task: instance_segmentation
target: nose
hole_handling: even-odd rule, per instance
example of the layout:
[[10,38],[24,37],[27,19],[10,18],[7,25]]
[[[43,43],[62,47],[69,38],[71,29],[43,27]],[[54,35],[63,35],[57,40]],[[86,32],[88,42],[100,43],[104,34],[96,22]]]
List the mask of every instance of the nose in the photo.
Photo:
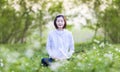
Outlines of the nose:
[[61,21],[58,23],[63,23]]

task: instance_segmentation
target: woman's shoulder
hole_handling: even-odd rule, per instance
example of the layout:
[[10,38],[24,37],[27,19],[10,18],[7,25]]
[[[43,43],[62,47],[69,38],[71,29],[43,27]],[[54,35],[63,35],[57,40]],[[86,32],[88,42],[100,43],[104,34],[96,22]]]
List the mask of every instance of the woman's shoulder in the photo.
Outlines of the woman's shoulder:
[[72,33],[72,32],[66,29],[65,30],[66,33],[71,35]]
[[53,31],[49,31],[48,35],[53,35],[55,32],[55,30],[51,30]]

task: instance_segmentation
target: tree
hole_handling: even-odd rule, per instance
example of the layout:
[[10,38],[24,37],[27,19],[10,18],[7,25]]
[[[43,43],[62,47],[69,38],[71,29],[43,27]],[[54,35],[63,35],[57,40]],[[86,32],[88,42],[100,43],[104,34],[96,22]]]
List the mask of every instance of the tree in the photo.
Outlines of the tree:
[[85,0],[81,2],[86,3],[87,3],[89,7],[90,8],[94,10],[95,12],[96,17],[97,19],[97,23],[95,24],[91,24],[89,20],[88,19],[87,24],[88,22],[87,27],[94,30],[95,32],[95,36],[94,36],[95,38],[98,29],[101,28],[104,30],[104,42],[109,41],[113,43],[120,43],[120,21],[119,23],[120,15],[120,4],[119,6],[120,0],[103,0],[105,1],[99,0]]
[[[10,2],[11,1],[1,0],[0,3],[1,4],[0,7],[0,19],[1,17],[0,22],[0,27],[1,31],[0,36],[0,43],[22,43],[26,42],[26,37],[31,34],[32,34],[31,30],[32,31],[38,28],[39,28],[40,32],[40,36],[42,37],[42,32],[44,28],[48,21],[50,21],[54,15],[55,14],[62,12],[63,7],[62,6],[62,2],[60,1],[59,0],[57,4],[54,0],[47,1],[43,0],[37,1],[39,0],[33,0],[29,1],[25,0],[20,0],[16,1],[14,0]],[[46,18],[44,17],[49,15],[51,17],[44,19]],[[48,4],[50,4],[50,5],[48,8]]]
[[113,43],[120,43],[120,21],[119,23],[120,15],[120,7],[118,3],[120,3],[120,1],[118,0],[114,0],[111,6],[108,6],[110,7],[106,9],[104,14],[101,18],[101,22],[102,26],[104,29],[106,33],[107,39],[111,41]]

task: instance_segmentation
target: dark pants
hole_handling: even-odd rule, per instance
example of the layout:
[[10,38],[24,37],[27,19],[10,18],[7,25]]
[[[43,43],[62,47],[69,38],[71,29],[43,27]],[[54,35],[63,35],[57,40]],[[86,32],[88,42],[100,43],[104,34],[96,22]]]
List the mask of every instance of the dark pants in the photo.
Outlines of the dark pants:
[[41,62],[43,66],[49,66],[50,64],[51,63],[55,60],[51,58],[42,58]]

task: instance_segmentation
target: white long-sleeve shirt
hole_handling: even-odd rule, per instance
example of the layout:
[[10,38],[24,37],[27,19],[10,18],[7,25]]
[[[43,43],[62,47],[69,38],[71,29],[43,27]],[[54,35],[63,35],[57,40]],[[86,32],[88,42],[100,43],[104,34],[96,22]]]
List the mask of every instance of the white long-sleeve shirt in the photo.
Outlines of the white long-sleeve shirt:
[[50,32],[48,36],[46,47],[48,53],[50,57],[60,59],[66,59],[71,57],[74,52],[74,42],[73,38],[72,33],[65,29],[61,31],[56,29],[56,30]]

